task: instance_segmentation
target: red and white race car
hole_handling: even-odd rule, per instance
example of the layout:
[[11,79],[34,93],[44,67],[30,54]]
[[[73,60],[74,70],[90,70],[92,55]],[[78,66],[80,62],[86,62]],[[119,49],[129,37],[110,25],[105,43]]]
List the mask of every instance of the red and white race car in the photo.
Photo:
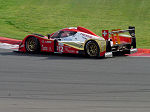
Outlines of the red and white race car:
[[[85,28],[79,26],[77,27],[71,27],[62,29],[54,33],[50,34],[47,35],[49,36],[45,36],[38,34],[31,34],[25,37],[19,46],[19,51],[24,52],[34,53],[41,52],[45,52],[62,53],[81,54],[91,57],[107,57],[112,56],[116,53],[129,54],[133,53],[137,51],[136,47],[135,28],[136,27],[129,27],[129,29],[125,30],[114,30],[110,32],[107,30],[103,30],[102,33],[102,37],[97,35],[91,31]],[[121,34],[125,32],[129,32],[130,35]]]

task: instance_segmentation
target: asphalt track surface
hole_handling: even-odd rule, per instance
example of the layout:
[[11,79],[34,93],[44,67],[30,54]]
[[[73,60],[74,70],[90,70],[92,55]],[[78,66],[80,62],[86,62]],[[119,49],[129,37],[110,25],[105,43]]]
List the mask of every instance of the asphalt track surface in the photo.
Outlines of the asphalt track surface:
[[142,57],[125,57],[125,56],[103,59],[89,59],[84,57],[78,56],[57,55],[41,54],[26,54],[13,52],[10,50],[0,49],[0,112],[150,112],[150,58]]

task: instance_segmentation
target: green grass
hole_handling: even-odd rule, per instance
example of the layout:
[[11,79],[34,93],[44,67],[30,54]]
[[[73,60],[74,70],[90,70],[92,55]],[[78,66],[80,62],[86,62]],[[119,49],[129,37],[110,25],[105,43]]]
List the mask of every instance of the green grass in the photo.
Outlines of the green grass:
[[104,29],[109,29],[109,30],[118,28],[121,29],[127,29],[128,25],[132,25],[136,27],[137,44],[139,48],[150,48],[150,0],[0,0],[0,36],[9,37],[11,38],[22,39],[30,33],[38,33],[45,34],[53,32],[65,27],[76,26],[82,26],[87,28],[99,35],[101,35],[101,30]]

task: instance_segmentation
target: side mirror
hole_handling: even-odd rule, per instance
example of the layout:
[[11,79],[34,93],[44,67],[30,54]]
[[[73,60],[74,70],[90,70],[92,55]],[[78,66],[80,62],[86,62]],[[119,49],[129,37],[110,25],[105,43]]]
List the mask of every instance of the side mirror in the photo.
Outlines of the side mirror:
[[48,38],[49,40],[50,38],[51,34],[47,34]]

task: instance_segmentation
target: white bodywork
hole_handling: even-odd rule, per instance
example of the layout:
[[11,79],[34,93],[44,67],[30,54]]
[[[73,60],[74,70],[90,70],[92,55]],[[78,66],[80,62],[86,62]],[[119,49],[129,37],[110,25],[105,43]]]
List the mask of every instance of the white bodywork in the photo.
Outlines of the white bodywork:
[[103,38],[99,37],[85,33],[81,32],[78,32],[74,35],[62,38],[61,37],[61,41],[70,41],[75,42],[75,41],[83,43],[87,40],[92,39],[96,40],[94,39],[99,40],[106,40]]

